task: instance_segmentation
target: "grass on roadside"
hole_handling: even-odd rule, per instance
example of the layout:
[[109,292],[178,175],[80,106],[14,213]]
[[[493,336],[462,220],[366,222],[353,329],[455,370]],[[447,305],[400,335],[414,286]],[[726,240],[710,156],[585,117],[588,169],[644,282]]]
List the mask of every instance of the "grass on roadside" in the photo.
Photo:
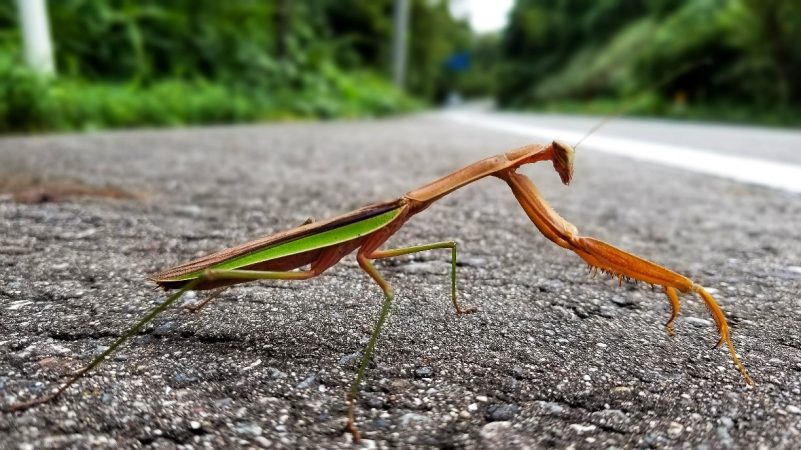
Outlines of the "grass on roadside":
[[68,78],[44,78],[36,75],[10,59],[0,58],[0,132],[26,132],[56,130],[81,130],[120,127],[244,122],[281,119],[379,116],[416,109],[419,105],[376,75],[364,72],[347,74],[337,71],[315,78],[301,88],[259,86],[249,87],[201,79],[187,80],[176,78],[162,79],[147,83],[127,83],[93,82]]

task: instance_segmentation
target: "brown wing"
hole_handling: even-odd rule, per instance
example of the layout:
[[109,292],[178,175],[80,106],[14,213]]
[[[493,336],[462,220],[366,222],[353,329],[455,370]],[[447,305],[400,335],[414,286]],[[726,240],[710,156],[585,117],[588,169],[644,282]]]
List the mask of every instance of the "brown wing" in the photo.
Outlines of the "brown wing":
[[345,214],[323,221],[310,223],[256,239],[237,246],[225,249],[177,266],[172,267],[147,277],[149,279],[156,282],[164,281],[213,266],[223,261],[274,245],[293,240],[376,216],[402,206],[405,201],[404,197],[394,200],[371,204]]

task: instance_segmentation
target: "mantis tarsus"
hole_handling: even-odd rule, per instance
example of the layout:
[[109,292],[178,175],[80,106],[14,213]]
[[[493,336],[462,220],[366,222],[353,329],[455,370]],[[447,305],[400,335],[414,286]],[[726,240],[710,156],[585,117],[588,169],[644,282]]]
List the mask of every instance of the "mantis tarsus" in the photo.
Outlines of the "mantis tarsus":
[[360,361],[356,376],[347,395],[348,409],[347,428],[357,441],[359,437],[354,418],[354,406],[364,374],[382,328],[387,318],[394,295],[390,285],[380,274],[371,261],[435,249],[449,249],[451,253],[451,299],[457,314],[469,313],[473,310],[461,308],[456,298],[456,242],[448,241],[382,251],[381,246],[411,218],[444,196],[483,177],[494,176],[506,182],[527,215],[543,235],[558,245],[576,253],[594,270],[600,270],[618,277],[637,280],[662,287],[671,304],[672,313],[666,325],[670,333],[680,309],[678,293],[696,292],[707,306],[717,326],[720,338],[716,347],[726,344],[735,365],[748,385],[753,383],[735,351],[725,316],[715,300],[704,288],[686,277],[596,239],[579,235],[576,227],[557,214],[540,195],[530,179],[516,171],[521,165],[550,160],[564,185],[570,183],[573,172],[573,148],[556,140],[549,145],[531,145],[479,161],[391,201],[372,204],[332,219],[316,222],[308,220],[300,226],[221,251],[163,271],[148,278],[164,288],[177,290],[52,394],[23,403],[12,405],[9,410],[19,410],[54,400],[84,374],[101,363],[106,357],[189,290],[203,290],[263,279],[300,280],[315,277],[334,265],[346,255],[356,251],[359,265],[381,288],[385,297],[375,327]]

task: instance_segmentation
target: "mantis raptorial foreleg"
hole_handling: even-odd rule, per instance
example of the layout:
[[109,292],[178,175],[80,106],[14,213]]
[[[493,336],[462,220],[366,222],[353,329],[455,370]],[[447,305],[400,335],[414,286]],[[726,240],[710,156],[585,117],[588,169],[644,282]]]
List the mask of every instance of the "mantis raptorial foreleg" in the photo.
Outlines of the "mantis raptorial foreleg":
[[436,249],[442,249],[447,248],[451,249],[451,298],[456,311],[458,315],[472,313],[477,310],[473,307],[468,307],[462,310],[457,301],[457,280],[456,276],[457,264],[457,244],[453,241],[444,241],[433,243],[407,247],[387,250],[377,250],[369,255],[369,259],[375,260],[416,253]]
[[672,314],[667,325],[669,332],[679,311],[679,302],[676,290],[684,293],[693,292],[699,295],[709,310],[717,326],[720,337],[716,347],[726,344],[735,365],[749,385],[753,383],[745,368],[739,359],[729,334],[729,329],[725,316],[716,301],[704,288],[685,277],[661,266],[591,237],[580,236],[576,227],[557,214],[543,199],[530,179],[511,170],[498,174],[511,188],[518,201],[537,228],[549,239],[559,245],[576,253],[590,265],[619,277],[627,277],[651,284],[663,286],[666,294],[671,302]]

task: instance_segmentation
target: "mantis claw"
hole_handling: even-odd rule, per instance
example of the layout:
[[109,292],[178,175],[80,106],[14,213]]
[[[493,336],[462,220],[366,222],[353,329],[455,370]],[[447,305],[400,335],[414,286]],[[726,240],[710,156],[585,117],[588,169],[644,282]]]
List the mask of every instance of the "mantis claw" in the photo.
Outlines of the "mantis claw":
[[209,296],[209,297],[199,303],[193,304],[184,305],[183,308],[187,310],[191,313],[197,313],[211,301],[217,297],[223,292],[224,288],[220,288],[213,292]]
[[671,311],[671,315],[665,326],[669,335],[674,337],[674,323],[679,314],[681,305],[677,294],[675,288],[667,286],[664,286],[664,291],[670,301],[672,310]]
[[206,302],[205,301],[199,304],[195,304],[183,305],[182,307],[190,313],[194,314],[198,313],[201,308],[203,307]]
[[667,322],[665,323],[665,327],[668,334],[668,335],[672,337],[675,336],[674,324],[674,320],[672,318]]
[[361,439],[361,434],[355,424],[355,413],[354,398],[348,398],[347,401],[348,405],[348,409],[347,422],[345,427],[345,431],[349,432],[352,436],[353,442],[358,444]]
[[478,311],[478,308],[474,306],[470,306],[463,308],[458,308],[457,306],[457,311],[456,311],[458,316],[467,315],[475,313]]

